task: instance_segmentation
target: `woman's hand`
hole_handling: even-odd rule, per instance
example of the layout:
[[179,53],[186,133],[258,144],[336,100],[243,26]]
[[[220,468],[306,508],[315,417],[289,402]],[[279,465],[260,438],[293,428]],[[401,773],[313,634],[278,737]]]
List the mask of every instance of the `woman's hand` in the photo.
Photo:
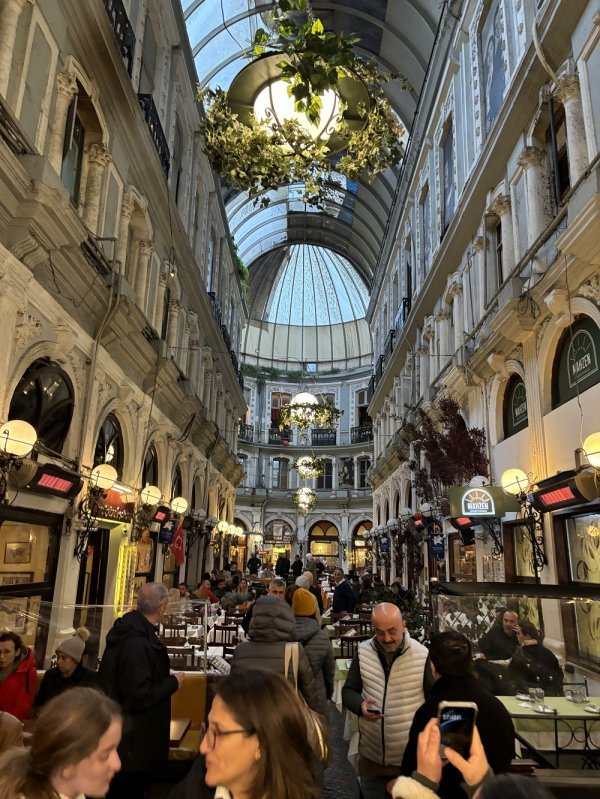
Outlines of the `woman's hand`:
[[454,750],[448,747],[444,748],[444,757],[454,766],[460,771],[467,785],[472,786],[478,785],[485,777],[490,768],[478,731],[476,726],[474,726],[469,759],[465,760],[461,755]]
[[440,783],[442,772],[442,761],[440,755],[440,733],[437,718],[432,718],[418,737],[417,752],[417,773],[435,783]]

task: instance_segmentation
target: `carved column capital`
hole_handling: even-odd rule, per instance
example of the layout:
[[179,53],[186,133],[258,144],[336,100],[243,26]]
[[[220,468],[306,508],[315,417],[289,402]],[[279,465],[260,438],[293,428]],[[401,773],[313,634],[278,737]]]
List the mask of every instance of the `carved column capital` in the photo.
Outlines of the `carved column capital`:
[[491,205],[491,211],[497,215],[498,217],[502,217],[510,213],[511,209],[511,199],[509,195],[498,195]]
[[570,100],[580,98],[580,82],[578,76],[574,74],[566,74],[559,79],[554,93],[561,103],[565,104]]
[[95,143],[89,145],[86,149],[86,154],[90,163],[102,167],[106,166],[112,159],[111,155],[103,144]]
[[435,314],[435,320],[438,322],[442,322],[447,321],[451,318],[451,314],[449,312],[445,311],[440,311]]
[[484,247],[484,240],[483,236],[478,236],[473,239],[472,245],[474,254],[477,254],[483,251]]
[[543,148],[536,146],[525,146],[521,152],[518,159],[518,165],[525,169],[527,169],[533,166],[540,166],[544,165],[546,156]]
[[72,99],[77,92],[77,81],[74,73],[66,72],[68,73],[59,73],[57,76],[57,91],[59,95],[68,99]]
[[140,239],[138,245],[138,251],[140,256],[150,258],[154,251],[154,243],[149,240],[144,240]]

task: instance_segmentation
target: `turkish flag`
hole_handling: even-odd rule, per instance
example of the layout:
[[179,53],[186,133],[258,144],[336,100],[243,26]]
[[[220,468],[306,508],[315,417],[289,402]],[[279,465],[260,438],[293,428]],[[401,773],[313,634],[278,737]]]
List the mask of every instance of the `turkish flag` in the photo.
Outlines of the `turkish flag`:
[[184,561],[184,549],[183,528],[181,523],[175,533],[172,541],[168,548],[174,556],[177,566],[181,566]]

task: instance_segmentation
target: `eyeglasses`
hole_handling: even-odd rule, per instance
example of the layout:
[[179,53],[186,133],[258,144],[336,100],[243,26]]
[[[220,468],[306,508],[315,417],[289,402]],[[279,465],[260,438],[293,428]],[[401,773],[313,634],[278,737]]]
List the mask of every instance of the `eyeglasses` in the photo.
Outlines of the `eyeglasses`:
[[201,734],[201,740],[205,740],[209,750],[214,750],[219,737],[237,734],[243,734],[247,736],[254,734],[254,730],[247,730],[242,728],[238,729],[223,731],[216,730],[205,723],[203,723],[200,728]]

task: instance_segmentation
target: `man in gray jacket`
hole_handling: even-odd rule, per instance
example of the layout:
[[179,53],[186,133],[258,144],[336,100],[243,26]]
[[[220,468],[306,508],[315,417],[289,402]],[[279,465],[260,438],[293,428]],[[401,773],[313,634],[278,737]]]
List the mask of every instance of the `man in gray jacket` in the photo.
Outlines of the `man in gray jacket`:
[[[285,647],[287,642],[295,642],[297,638],[294,614],[288,604],[275,596],[261,596],[254,605],[248,633],[250,640],[239,644],[235,650],[232,662],[232,672],[247,669],[269,670],[289,677],[293,682],[293,671],[290,663],[288,675],[285,675]],[[310,663],[302,645],[298,644],[299,650],[298,689],[311,709],[321,713],[318,689]]]
[[374,608],[372,618],[375,634],[373,638],[359,644],[342,692],[343,705],[359,717],[359,759],[358,768],[363,799],[386,799],[386,783],[399,772],[413,717],[424,700],[423,682],[428,650],[420,643],[411,639],[398,607],[390,603],[381,603]]

